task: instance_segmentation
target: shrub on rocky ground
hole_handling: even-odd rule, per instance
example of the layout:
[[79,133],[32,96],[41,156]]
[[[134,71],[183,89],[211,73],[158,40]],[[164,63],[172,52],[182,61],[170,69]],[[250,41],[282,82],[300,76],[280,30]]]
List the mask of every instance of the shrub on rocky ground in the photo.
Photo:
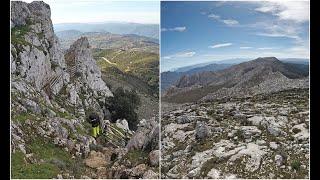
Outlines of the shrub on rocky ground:
[[300,170],[301,163],[299,162],[301,161],[295,160],[291,163],[292,170],[293,169],[297,171]]
[[126,119],[131,130],[136,130],[137,128],[138,120],[138,116],[136,112],[135,112],[140,104],[140,99],[136,92],[134,91],[127,91],[120,87],[114,92],[114,96],[112,97],[107,97],[106,100],[106,107],[110,112],[112,121],[114,122],[119,119]]

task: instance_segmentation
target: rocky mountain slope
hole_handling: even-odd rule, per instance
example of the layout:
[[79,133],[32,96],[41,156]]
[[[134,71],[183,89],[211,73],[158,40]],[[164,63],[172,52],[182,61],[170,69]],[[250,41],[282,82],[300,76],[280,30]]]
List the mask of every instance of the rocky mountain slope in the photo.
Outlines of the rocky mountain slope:
[[191,178],[226,179],[252,179],[273,179],[282,178],[289,179],[293,178],[304,179],[309,178],[309,96],[308,89],[291,89],[269,94],[261,94],[248,97],[244,97],[232,98],[228,97],[216,99],[212,101],[184,104],[172,104],[162,103],[161,137],[161,168],[162,178]]
[[[127,121],[119,119],[116,123],[110,123],[109,119],[105,119],[105,99],[113,94],[102,78],[100,69],[92,55],[88,38],[82,37],[75,41],[66,52],[62,51],[58,38],[55,36],[52,25],[49,5],[41,1],[29,3],[15,1],[11,3],[11,102],[11,158],[12,178],[121,178],[125,177],[136,178],[154,178],[158,176],[157,166],[158,147],[156,143],[158,130],[156,118],[141,120],[135,132],[129,130]],[[91,126],[85,119],[89,113],[95,111],[103,119],[104,134],[96,139],[91,136]],[[143,135],[143,142],[140,141]]]
[[56,34],[60,41],[61,45],[63,49],[68,49],[69,47],[74,41],[83,36],[87,37],[92,48],[103,49],[118,49],[127,50],[131,49],[131,50],[147,52],[158,53],[159,51],[159,40],[147,37],[130,34],[122,35],[118,34],[114,34],[107,32],[86,32],[84,33],[79,31],[73,30],[68,30],[62,31],[56,33]]
[[[308,72],[291,64],[284,63],[273,57],[266,57],[234,65],[226,69],[215,72],[204,72],[189,76],[183,76],[177,82],[175,86],[167,90],[163,99],[172,102],[192,102],[200,99],[205,100],[213,99],[217,97],[230,96],[248,96],[261,93],[268,93],[293,88],[297,88],[308,87]],[[189,99],[182,99],[182,97],[189,97]]]

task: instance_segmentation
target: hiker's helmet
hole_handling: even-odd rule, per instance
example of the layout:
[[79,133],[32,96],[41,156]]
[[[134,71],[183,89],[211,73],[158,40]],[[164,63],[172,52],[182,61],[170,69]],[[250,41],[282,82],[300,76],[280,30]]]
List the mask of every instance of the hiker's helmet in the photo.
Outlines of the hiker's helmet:
[[94,121],[96,121],[100,119],[98,114],[96,113],[91,113],[88,118],[88,120],[89,122]]

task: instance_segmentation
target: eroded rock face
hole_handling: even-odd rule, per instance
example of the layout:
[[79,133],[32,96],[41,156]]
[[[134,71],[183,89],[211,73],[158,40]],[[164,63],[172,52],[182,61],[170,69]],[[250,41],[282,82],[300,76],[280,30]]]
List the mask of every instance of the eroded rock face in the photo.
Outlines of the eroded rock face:
[[61,89],[64,84],[68,83],[69,79],[67,73],[63,71],[66,66],[60,46],[57,39],[54,34],[52,23],[50,17],[50,6],[40,1],[35,1],[31,3],[17,2],[13,2],[11,8],[11,35],[12,39],[11,43],[13,47],[11,51],[12,61],[11,72],[12,76],[22,77],[26,81],[32,83],[37,90],[40,90],[51,81],[55,78],[55,82],[51,85],[52,93],[56,94]]
[[81,83],[85,84],[86,86],[94,91],[93,93],[101,93],[101,95],[106,96],[112,96],[111,92],[104,82],[101,77],[101,72],[95,61],[92,56],[88,39],[86,37],[82,37],[72,44],[68,50],[65,55],[67,61],[71,63],[72,63],[73,60],[76,64],[76,72],[74,73],[80,73],[76,75],[81,77]]

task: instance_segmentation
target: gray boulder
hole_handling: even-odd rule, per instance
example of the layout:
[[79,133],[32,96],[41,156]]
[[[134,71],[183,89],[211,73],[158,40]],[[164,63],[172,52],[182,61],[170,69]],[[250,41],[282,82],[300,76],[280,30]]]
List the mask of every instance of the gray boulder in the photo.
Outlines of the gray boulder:
[[176,118],[176,122],[179,124],[183,124],[191,122],[190,118],[188,116],[184,115],[183,116],[179,116]]
[[209,129],[205,122],[199,121],[197,121],[195,131],[195,138],[198,140],[202,140],[206,139],[209,135],[210,131],[209,133]]
[[160,152],[159,150],[155,150],[151,152],[150,151],[148,158],[149,158],[149,162],[151,166],[158,166],[159,164],[159,160]]
[[145,122],[144,126],[139,126],[137,130],[128,142],[126,146],[129,149],[127,150],[139,149],[149,151],[151,151],[158,148],[159,146],[159,126],[153,117]]

